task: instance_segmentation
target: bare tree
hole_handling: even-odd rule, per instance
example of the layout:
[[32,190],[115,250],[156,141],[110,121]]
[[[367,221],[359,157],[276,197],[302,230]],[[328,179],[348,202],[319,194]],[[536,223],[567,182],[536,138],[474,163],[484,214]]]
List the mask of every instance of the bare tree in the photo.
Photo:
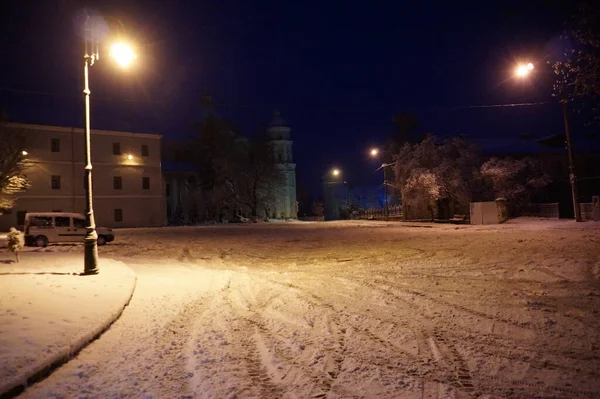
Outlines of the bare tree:
[[276,201],[278,192],[283,186],[285,177],[282,171],[277,164],[273,153],[267,141],[261,136],[256,136],[246,144],[244,153],[239,154],[234,175],[230,179],[230,187],[235,187],[235,199],[239,204],[248,208],[252,217],[257,217],[260,209],[274,209],[276,205]]
[[313,201],[311,205],[311,211],[314,216],[322,217],[324,214],[324,205],[323,201],[319,199],[320,200]]
[[564,34],[566,40],[571,46],[562,57],[553,64],[556,80],[554,87],[554,94],[562,101],[576,100],[581,106],[591,112],[590,122],[600,123],[600,107],[598,106],[600,98],[600,3],[596,0],[580,0],[571,4],[576,5],[576,9],[567,22]]

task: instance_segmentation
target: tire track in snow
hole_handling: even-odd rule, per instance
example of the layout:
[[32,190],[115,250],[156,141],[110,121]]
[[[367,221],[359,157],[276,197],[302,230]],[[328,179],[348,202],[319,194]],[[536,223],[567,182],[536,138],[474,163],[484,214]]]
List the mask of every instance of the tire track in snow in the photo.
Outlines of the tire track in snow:
[[[239,293],[230,288],[225,299],[227,304],[231,309],[233,314],[238,316],[237,321],[245,325],[238,328],[238,331],[244,332],[244,336],[240,337],[245,358],[245,366],[247,373],[254,386],[259,388],[260,397],[268,398],[273,397],[281,397],[283,393],[282,388],[277,385],[273,380],[272,375],[274,370],[270,370],[269,363],[263,358],[270,357],[268,353],[268,346],[264,337],[268,334],[268,330],[261,321],[260,314],[275,298],[279,297],[279,292],[268,296],[256,295],[249,298],[243,298],[247,303],[246,308],[242,307],[242,312],[236,311],[236,305],[234,300],[230,295]],[[241,304],[239,302],[237,308],[239,309]]]
[[275,398],[282,397],[284,391],[272,378],[273,370],[264,359],[267,346],[263,338],[264,327],[257,318],[258,310],[278,296],[259,297],[253,290],[248,291],[248,285],[241,285],[235,276],[217,298],[215,297],[207,316],[198,322],[196,329],[200,335],[196,340],[194,353],[196,357],[192,366],[200,371],[196,381],[196,391],[202,392],[207,397],[242,397]]
[[[412,355],[403,348],[381,337],[369,328],[362,328],[347,320],[347,324],[351,326],[353,335],[360,335],[379,344],[390,352],[395,354],[394,360],[388,359],[380,361],[372,357],[367,357],[359,353],[349,353],[348,356],[360,359],[364,363],[377,366],[387,370],[393,371],[396,375],[402,375],[422,379],[423,395],[427,387],[438,393],[435,397],[440,398],[448,398],[448,390],[457,390],[466,394],[473,391],[473,379],[465,363],[457,352],[445,350],[443,357],[438,350],[437,356],[440,356],[438,364],[433,363],[434,351],[428,343],[433,335],[419,329],[429,324],[427,320],[421,319],[421,315],[410,315],[414,318],[421,320],[418,324],[402,323],[404,327],[409,327],[416,331],[415,335],[420,354],[423,358]],[[315,304],[336,310],[318,295],[296,285],[288,283],[287,286],[298,290],[316,300]],[[446,343],[446,339],[438,332],[436,338]],[[397,325],[398,320],[391,318],[387,321]],[[319,394],[310,397],[326,397]],[[449,372],[456,377],[448,377]],[[461,366],[453,367],[454,363]]]
[[[394,363],[389,359],[383,362],[378,361],[372,357],[368,358],[360,354],[350,352],[349,356],[360,358],[362,362],[378,366],[396,373],[421,379],[424,397],[431,397],[430,393],[425,396],[425,390],[429,393],[436,392],[435,398],[448,398],[448,390],[468,395],[474,392],[473,378],[466,364],[460,355],[447,341],[441,332],[429,333],[429,321],[421,313],[411,314],[411,318],[416,319],[417,323],[402,323],[404,327],[408,327],[414,330],[419,352],[423,359],[409,355],[409,352],[372,332],[369,328],[361,328],[350,321],[346,322],[352,326],[353,332],[377,343],[395,354]],[[324,302],[323,298],[316,294],[308,291],[308,288],[287,283],[287,286],[298,290],[316,300],[316,304],[335,310],[332,305]],[[434,337],[444,345],[444,351],[440,352],[437,348],[439,345],[434,346],[428,345]],[[397,298],[412,306],[417,306],[404,298]],[[435,363],[431,360],[437,356],[439,360]],[[398,323],[398,319],[393,319],[392,323]],[[399,352],[404,356],[396,357]]]
[[192,333],[190,327],[195,319],[203,314],[207,310],[211,297],[206,296],[199,298],[185,306],[168,324],[163,327],[162,332],[157,339],[157,346],[160,351],[157,355],[161,362],[163,372],[161,376],[155,374],[155,378],[159,378],[169,382],[168,386],[161,382],[161,386],[163,394],[167,394],[172,398],[177,393],[183,398],[192,397],[192,393],[189,388],[189,382],[194,373],[186,370],[185,365],[187,361],[186,348],[191,338]]
[[[265,299],[258,299],[252,309],[251,316],[242,316],[246,322],[256,329],[255,340],[262,349],[261,353],[263,365],[283,363],[287,366],[282,370],[272,368],[268,378],[277,383],[282,383],[285,379],[291,384],[296,380],[305,379],[310,387],[307,394],[307,398],[326,398],[330,392],[334,392],[342,397],[355,397],[352,393],[341,386],[334,385],[341,370],[341,365],[344,360],[346,328],[340,326],[339,322],[331,307],[312,301],[313,308],[320,307],[328,310],[318,319],[319,323],[314,323],[307,325],[313,335],[304,341],[304,345],[310,346],[323,338],[323,329],[326,333],[324,337],[330,337],[325,343],[319,342],[317,351],[323,351],[322,355],[318,354],[309,364],[302,363],[300,356],[295,357],[280,347],[280,343],[288,338],[274,332],[273,325],[267,326],[267,321],[271,324],[276,321],[270,315],[269,307],[275,298],[279,298],[282,294],[277,294]],[[288,293],[292,285],[264,279],[268,282],[279,287],[281,291]],[[323,367],[322,372],[313,366],[317,363]],[[290,382],[289,374],[293,375]]]
[[[330,392],[342,393],[344,397],[354,396],[340,385],[335,385],[342,369],[342,365],[346,357],[346,336],[350,333],[348,328],[344,327],[339,317],[340,312],[318,295],[291,283],[285,283],[270,279],[264,279],[272,284],[280,286],[284,289],[292,289],[315,309],[323,309],[320,324],[314,323],[311,327],[312,336],[307,342],[310,346],[317,341],[321,341],[316,349],[319,353],[315,356],[309,365],[304,366],[293,360],[288,359],[292,364],[303,371],[312,381],[312,386],[307,398],[326,398]],[[323,370],[315,373],[315,364],[320,364]]]

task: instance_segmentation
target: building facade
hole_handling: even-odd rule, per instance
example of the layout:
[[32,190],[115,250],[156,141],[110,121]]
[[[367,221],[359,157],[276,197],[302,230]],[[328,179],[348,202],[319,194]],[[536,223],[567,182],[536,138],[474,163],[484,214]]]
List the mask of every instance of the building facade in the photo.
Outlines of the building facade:
[[[132,227],[161,226],[166,224],[165,199],[161,171],[161,135],[155,134],[92,130],[91,134],[93,174],[93,189],[94,211],[97,225],[109,227]],[[25,212],[85,212],[85,138],[83,129],[78,128],[10,123],[7,128],[22,130],[27,139],[27,157],[25,173],[31,185],[27,191],[18,194],[15,207],[0,217],[0,231],[6,231],[12,226],[23,226]]]
[[271,148],[278,166],[282,170],[284,177],[284,181],[277,194],[276,207],[272,211],[272,217],[279,218],[297,218],[298,208],[296,197],[296,164],[294,163],[292,149],[291,129],[280,115],[279,111],[275,110],[272,121],[269,124],[267,131]]

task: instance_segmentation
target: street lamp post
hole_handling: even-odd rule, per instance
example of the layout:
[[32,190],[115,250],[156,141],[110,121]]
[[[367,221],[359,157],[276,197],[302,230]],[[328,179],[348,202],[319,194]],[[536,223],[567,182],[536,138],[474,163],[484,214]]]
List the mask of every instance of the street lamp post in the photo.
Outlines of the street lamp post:
[[[99,58],[99,54],[98,43],[96,39],[97,32],[92,32],[90,25],[90,16],[86,14],[84,24],[84,39],[85,43],[84,66],[84,113],[85,149],[85,174],[86,182],[85,186],[86,202],[85,208],[86,218],[86,232],[84,240],[84,275],[93,275],[99,273],[98,261],[97,234],[93,207],[91,145],[90,102],[89,75],[89,69]],[[113,46],[111,54],[121,66],[127,66],[131,60],[136,58],[135,53],[126,45],[120,43]]]
[[99,271],[98,264],[97,235],[93,207],[92,184],[91,142],[90,121],[90,101],[89,78],[89,67],[93,65],[97,57],[97,53],[88,51],[89,49],[88,36],[90,32],[89,25],[89,16],[86,15],[84,32],[85,38],[84,73],[84,104],[85,120],[84,124],[85,136],[85,169],[86,183],[85,187],[86,197],[86,232],[84,240],[85,245],[84,252],[84,275],[97,274]]
[[[384,217],[387,222],[389,215],[388,192],[388,187],[389,183],[387,179],[387,167],[394,165],[394,163],[382,163],[379,169],[383,169],[383,177],[384,199]],[[379,149],[375,148],[370,150],[370,157],[376,157],[380,154]]]
[[322,178],[323,185],[325,206],[324,213],[324,220],[338,220],[340,217],[340,210],[336,193],[336,189],[341,184],[346,182],[341,180],[342,172],[339,168],[333,168]]
[[[567,102],[564,98],[561,101],[566,140],[566,147],[568,156],[569,168],[569,178],[571,190],[574,213],[576,222],[582,222],[582,218],[578,195],[576,171],[572,147],[572,145],[568,115]],[[525,78],[533,71],[534,67],[532,63],[522,64],[517,66],[515,70],[515,75],[520,78]]]

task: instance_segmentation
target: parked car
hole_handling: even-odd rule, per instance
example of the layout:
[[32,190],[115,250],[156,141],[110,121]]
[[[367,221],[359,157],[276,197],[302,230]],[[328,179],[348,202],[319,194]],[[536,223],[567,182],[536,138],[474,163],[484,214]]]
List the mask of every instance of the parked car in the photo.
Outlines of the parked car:
[[[86,232],[86,221],[83,215],[75,213],[51,212],[45,212],[43,213],[27,213],[25,216],[25,223],[24,227],[26,244],[32,246],[45,247],[49,244],[54,243],[66,243],[83,242]],[[114,240],[115,237],[112,229],[101,227],[95,227],[98,235],[97,245],[103,245]]]

